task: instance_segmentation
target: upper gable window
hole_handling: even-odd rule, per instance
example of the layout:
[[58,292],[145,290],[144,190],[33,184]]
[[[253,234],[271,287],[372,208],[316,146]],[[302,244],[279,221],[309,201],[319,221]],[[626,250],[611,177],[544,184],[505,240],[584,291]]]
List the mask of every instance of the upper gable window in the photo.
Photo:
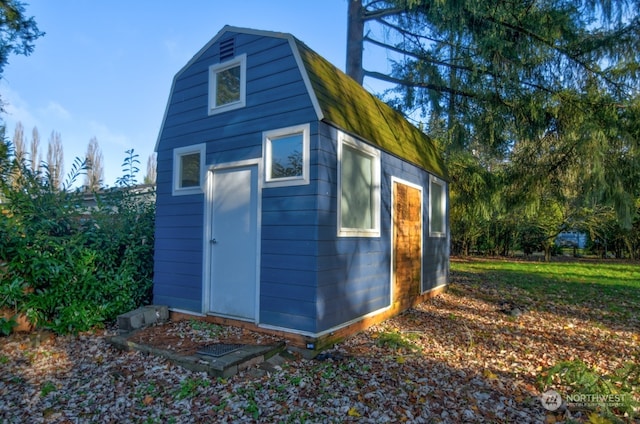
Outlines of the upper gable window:
[[444,181],[443,181],[433,176],[430,179],[430,208],[429,212],[430,234],[431,237],[446,237],[446,189]]
[[306,124],[270,131],[263,133],[263,156],[265,159],[265,186],[273,186],[300,185],[309,183],[309,125]]
[[206,146],[204,143],[196,145],[179,148],[174,149],[173,166],[174,173],[173,178],[173,195],[196,194],[202,192],[202,185]]
[[339,191],[338,198],[338,236],[378,237],[380,233],[380,156],[379,151],[346,135],[342,135],[338,148],[338,187]]
[[245,106],[246,78],[246,55],[244,54],[229,61],[210,66],[209,71],[209,114],[215,114]]

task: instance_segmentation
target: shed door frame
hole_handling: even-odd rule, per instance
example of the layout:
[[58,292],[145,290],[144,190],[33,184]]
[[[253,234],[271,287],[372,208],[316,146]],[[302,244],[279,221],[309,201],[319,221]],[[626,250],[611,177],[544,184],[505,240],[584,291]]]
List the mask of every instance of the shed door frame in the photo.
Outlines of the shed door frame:
[[421,294],[425,293],[424,286],[424,273],[425,269],[424,256],[424,199],[424,187],[420,185],[392,176],[391,181],[391,205],[390,250],[391,262],[390,273],[390,293],[391,305],[393,305],[395,301],[394,296],[395,282],[396,278],[395,273],[396,260],[395,255],[395,232],[394,228],[395,212],[395,202],[394,185],[397,183],[416,189],[420,192],[420,221],[421,225],[420,246],[421,258],[420,262],[421,266],[421,272],[419,284],[419,293]]
[[213,179],[215,171],[226,170],[253,166],[257,167],[257,187],[256,246],[255,250],[256,260],[256,268],[255,272],[256,278],[254,323],[259,324],[259,313],[261,253],[261,237],[262,197],[263,177],[262,160],[259,158],[213,165],[208,167],[206,178],[204,226],[203,249],[203,264],[204,268],[203,272],[202,291],[202,313],[207,315],[210,311],[211,282],[212,274],[211,260],[212,248],[211,241],[213,237],[212,231],[213,205]]

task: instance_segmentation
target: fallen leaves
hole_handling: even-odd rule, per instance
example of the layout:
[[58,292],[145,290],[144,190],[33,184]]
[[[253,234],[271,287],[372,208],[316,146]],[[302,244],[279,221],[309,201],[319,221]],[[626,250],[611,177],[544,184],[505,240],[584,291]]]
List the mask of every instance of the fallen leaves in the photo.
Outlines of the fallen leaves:
[[[489,281],[471,282],[453,273],[451,290],[397,317],[347,339],[320,360],[289,359],[266,373],[254,373],[252,368],[229,379],[215,379],[174,366],[163,359],[132,352],[119,352],[104,342],[103,333],[53,338],[33,347],[26,336],[3,337],[0,347],[0,422],[78,421],[83,422],[247,422],[498,422],[541,423],[580,422],[607,423],[602,416],[590,412],[566,409],[559,413],[546,411],[538,398],[543,390],[538,381],[548,369],[563,361],[581,360],[600,373],[609,374],[639,353],[637,320],[626,324],[610,314],[597,323],[577,308],[570,313],[551,303],[540,308],[528,303],[516,289],[499,289]],[[186,322],[157,327],[148,331],[148,342],[186,352],[203,343],[223,339],[260,342],[264,337],[228,327],[192,326]],[[505,301],[518,305],[525,302],[526,312],[516,317],[500,311]]]

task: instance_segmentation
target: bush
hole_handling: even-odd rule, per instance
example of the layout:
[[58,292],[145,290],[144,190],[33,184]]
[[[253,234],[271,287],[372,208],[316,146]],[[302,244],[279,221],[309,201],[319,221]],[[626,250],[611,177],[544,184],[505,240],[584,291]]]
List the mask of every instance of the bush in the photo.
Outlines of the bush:
[[85,200],[91,194],[80,190],[71,191],[67,189],[83,171],[85,165],[77,159],[61,191],[51,185],[48,173],[33,172],[24,164],[14,162],[3,174],[0,222],[0,263],[5,263],[0,269],[0,308],[11,308],[26,315],[34,325],[62,333],[84,331],[114,319],[118,315],[150,301],[152,284],[155,205],[152,191],[140,196],[132,187],[121,187],[94,194],[98,205],[90,211]]

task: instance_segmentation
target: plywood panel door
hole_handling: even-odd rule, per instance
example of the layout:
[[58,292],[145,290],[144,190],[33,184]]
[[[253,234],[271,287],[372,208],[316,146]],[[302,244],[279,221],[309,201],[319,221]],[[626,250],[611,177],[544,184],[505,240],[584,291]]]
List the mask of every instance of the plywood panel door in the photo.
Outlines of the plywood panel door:
[[257,242],[258,186],[257,182],[258,174],[257,165],[217,170],[213,172],[213,183],[211,213],[211,245],[210,252],[211,268],[209,309],[210,313],[242,319],[254,320],[256,316],[256,294],[258,281],[257,260]]
[[409,307],[415,297],[419,295],[421,291],[422,267],[422,190],[416,187],[395,181],[393,185],[393,291],[394,306],[403,309]]

